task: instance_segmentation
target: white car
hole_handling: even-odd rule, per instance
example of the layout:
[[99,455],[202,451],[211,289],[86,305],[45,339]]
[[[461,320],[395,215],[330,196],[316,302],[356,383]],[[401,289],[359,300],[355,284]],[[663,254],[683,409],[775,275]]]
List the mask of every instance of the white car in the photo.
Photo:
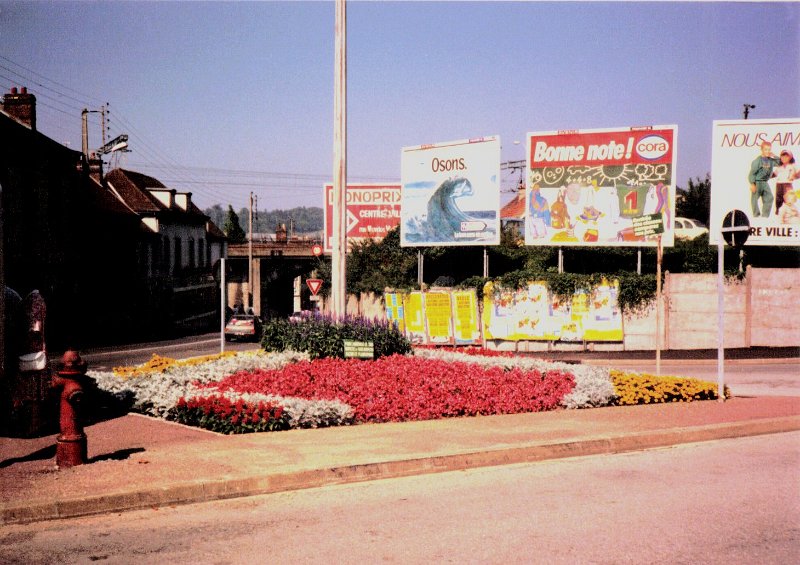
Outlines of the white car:
[[708,234],[709,230],[702,222],[694,219],[676,217],[675,222],[674,231],[676,239],[694,239],[704,234]]

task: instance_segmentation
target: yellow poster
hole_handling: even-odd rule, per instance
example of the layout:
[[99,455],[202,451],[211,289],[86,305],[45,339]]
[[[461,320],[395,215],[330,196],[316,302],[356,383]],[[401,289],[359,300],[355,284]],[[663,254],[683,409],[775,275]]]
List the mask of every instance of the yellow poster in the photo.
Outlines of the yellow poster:
[[623,341],[622,317],[617,298],[619,291],[619,281],[608,282],[604,281],[591,291],[577,290],[571,298],[563,299],[551,294],[546,283],[542,281],[529,282],[524,289],[510,290],[487,283],[484,289],[484,306],[482,322],[485,339],[516,341],[522,340],[557,341]]
[[425,317],[427,324],[428,336],[430,343],[452,343],[452,320],[451,297],[449,292],[429,292],[425,294],[424,303]]
[[384,299],[386,307],[387,318],[390,322],[394,322],[399,331],[404,334],[405,332],[405,314],[403,302],[403,295],[399,293],[384,293]]
[[425,323],[422,294],[421,292],[412,292],[404,296],[404,309],[406,324],[406,334],[410,341],[415,344],[421,344],[426,342]]
[[453,316],[455,340],[456,344],[474,344],[480,342],[480,329],[478,321],[478,312],[476,291],[472,290],[452,291]]

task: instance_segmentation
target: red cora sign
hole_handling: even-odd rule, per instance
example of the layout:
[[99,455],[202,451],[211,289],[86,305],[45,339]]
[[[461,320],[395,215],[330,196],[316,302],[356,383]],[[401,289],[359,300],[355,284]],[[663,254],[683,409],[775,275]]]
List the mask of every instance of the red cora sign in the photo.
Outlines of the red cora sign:
[[[400,224],[401,184],[397,184],[348,184],[346,196],[346,227],[348,243],[370,239],[379,241],[392,229]],[[333,230],[333,184],[325,184],[324,189],[324,248],[326,252],[332,252]]]

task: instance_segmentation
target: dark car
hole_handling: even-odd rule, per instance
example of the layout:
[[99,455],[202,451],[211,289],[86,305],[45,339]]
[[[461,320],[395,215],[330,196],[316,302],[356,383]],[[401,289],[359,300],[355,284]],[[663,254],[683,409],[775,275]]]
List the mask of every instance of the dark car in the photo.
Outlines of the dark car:
[[247,339],[257,341],[260,339],[262,332],[262,323],[258,316],[251,314],[234,314],[229,320],[225,327],[224,333],[225,339],[229,341],[233,339]]

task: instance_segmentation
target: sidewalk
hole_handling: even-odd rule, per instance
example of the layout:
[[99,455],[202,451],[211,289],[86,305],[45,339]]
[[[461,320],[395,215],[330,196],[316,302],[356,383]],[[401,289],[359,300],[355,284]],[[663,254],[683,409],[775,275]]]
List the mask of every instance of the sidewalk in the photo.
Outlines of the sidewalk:
[[700,441],[800,430],[800,397],[763,397],[759,398],[735,398],[724,403],[712,401],[607,408],[385,424],[227,436],[135,414],[87,426],[89,464],[63,470],[55,470],[55,436],[32,439],[0,438],[0,525],[213,500],[353,482],[559,458],[621,452]]

